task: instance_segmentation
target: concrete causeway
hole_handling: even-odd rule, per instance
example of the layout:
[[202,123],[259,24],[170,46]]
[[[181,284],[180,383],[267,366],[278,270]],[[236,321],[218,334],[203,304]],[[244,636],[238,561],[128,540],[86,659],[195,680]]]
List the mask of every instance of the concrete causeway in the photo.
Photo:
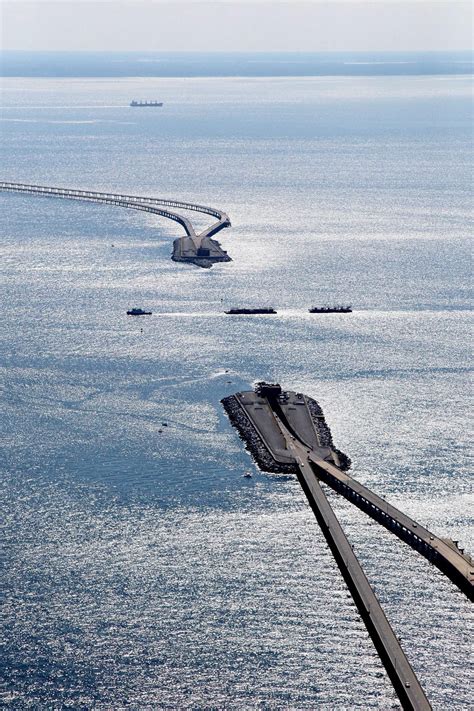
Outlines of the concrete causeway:
[[298,478],[346,583],[396,692],[404,709],[411,711],[429,711],[431,706],[418,679],[409,662],[349,542],[318,480],[306,463],[306,448],[292,438],[277,416],[278,423],[298,466]]
[[232,422],[236,426],[259,465],[266,471],[295,473],[303,489],[388,674],[404,709],[426,711],[431,707],[417,678],[367,579],[321,486],[322,481],[353,503],[428,559],[446,575],[472,600],[473,596],[474,568],[472,559],[457,548],[455,544],[438,537],[355,480],[343,470],[342,463],[348,461],[344,454],[335,450],[322,412],[317,402],[299,392],[283,391],[278,384],[258,383],[254,391],[240,392],[226,398],[222,402]]
[[[168,198],[161,198],[53,187],[0,181],[0,191],[7,192],[24,193],[33,195],[108,204],[147,212],[161,216],[176,222],[182,226],[186,234],[185,236],[174,240],[172,260],[180,262],[186,262],[208,268],[215,263],[231,261],[226,251],[222,249],[219,242],[210,238],[221,230],[232,225],[226,213],[215,208]],[[217,221],[198,234],[189,218],[168,209],[168,207],[197,212],[216,217]]]
[[279,463],[291,466],[295,461],[287,437],[283,436],[280,426],[283,422],[292,439],[291,443],[296,442],[305,449],[307,463],[317,477],[424,556],[454,582],[470,600],[474,600],[474,560],[458,549],[454,542],[442,539],[357,481],[338,466],[338,455],[331,446],[322,443],[314,426],[315,416],[310,414],[307,396],[292,392],[283,392],[278,398],[267,398],[252,391],[248,391],[234,396],[259,436],[263,445],[271,455],[277,467]]

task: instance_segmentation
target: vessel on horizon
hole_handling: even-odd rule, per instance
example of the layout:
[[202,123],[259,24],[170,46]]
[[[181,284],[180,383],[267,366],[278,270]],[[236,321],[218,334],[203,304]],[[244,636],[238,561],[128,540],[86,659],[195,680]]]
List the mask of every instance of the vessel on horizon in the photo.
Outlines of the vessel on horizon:
[[130,104],[130,107],[162,107],[164,102],[160,102],[152,100],[142,100],[138,101],[136,100],[132,100]]

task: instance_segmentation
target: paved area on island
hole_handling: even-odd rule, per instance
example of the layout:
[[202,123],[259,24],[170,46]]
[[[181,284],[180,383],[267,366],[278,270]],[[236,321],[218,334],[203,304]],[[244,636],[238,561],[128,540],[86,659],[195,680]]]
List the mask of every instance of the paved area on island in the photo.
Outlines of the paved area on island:
[[252,391],[242,393],[237,393],[235,397],[259,434],[263,443],[267,446],[269,451],[277,462],[284,464],[294,464],[294,455],[288,450],[285,439],[278,427],[272,410],[266,398],[262,398]]
[[201,260],[204,266],[207,266],[207,262],[211,263],[227,261],[231,261],[226,252],[217,241],[212,239],[208,236],[198,235],[195,234],[182,237],[174,241],[173,252],[173,257],[174,261],[178,261],[197,263]]
[[288,392],[285,399],[279,402],[282,411],[291,427],[298,435],[300,439],[304,443],[319,455],[322,459],[334,461],[334,452],[329,446],[325,446],[321,441],[320,435],[315,427],[314,416],[310,413],[306,397],[302,393]]

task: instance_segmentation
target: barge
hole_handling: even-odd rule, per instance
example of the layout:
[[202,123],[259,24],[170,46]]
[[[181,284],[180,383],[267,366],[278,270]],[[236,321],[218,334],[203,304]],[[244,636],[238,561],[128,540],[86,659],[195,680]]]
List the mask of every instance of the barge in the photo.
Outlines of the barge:
[[352,313],[352,305],[339,305],[337,306],[332,306],[312,307],[309,309],[309,313],[324,313],[322,314],[331,313]]
[[263,308],[232,308],[225,312],[226,314],[231,315],[245,314],[246,315],[261,314],[265,315],[272,314],[277,314],[277,311],[272,307],[265,307]]

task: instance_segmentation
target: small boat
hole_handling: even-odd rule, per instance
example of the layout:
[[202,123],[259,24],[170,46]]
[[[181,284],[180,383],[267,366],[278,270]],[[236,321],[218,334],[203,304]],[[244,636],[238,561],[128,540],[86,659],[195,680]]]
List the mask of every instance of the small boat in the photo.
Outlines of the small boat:
[[148,315],[152,315],[152,311],[146,311],[140,308],[133,308],[127,311],[127,315],[135,316]]
[[351,313],[353,308],[349,305],[345,306],[341,305],[339,306],[332,306],[313,307],[309,309],[309,313]]
[[252,473],[248,471],[246,473],[242,475],[244,479],[245,478],[252,478]]
[[161,107],[163,106],[163,102],[153,101],[138,101],[134,100],[130,103],[130,107]]
[[232,315],[241,314],[265,314],[263,315],[270,314],[275,314],[278,312],[274,308],[270,307],[266,307],[262,308],[256,308],[252,309],[246,308],[232,308],[224,313]]

